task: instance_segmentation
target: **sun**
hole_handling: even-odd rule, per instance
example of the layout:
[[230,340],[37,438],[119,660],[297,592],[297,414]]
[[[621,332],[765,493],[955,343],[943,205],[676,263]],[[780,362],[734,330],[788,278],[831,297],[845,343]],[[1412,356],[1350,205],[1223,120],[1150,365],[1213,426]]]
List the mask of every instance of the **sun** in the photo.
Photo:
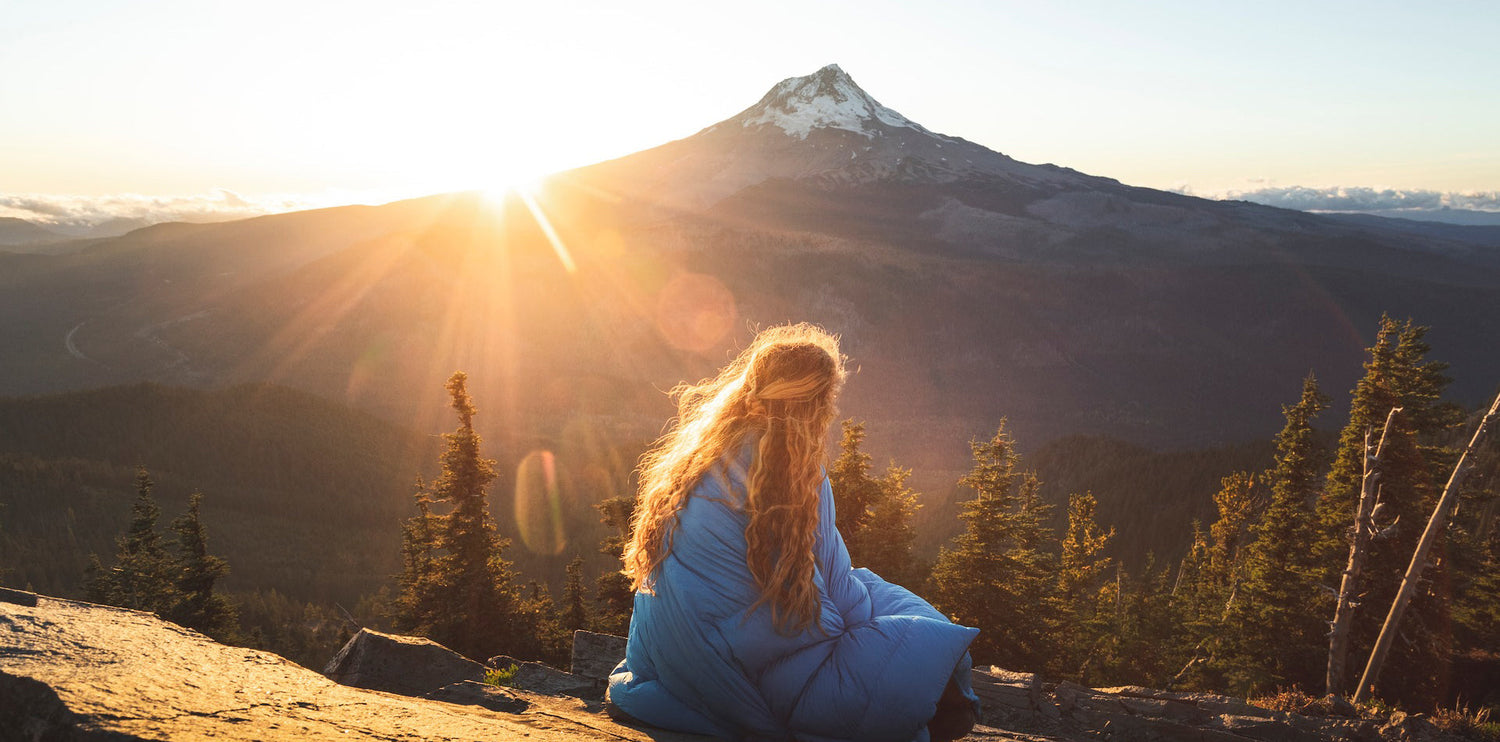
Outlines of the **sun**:
[[500,179],[491,180],[475,188],[488,203],[499,204],[511,197],[520,197],[524,199],[531,199],[541,190],[545,179],[545,175],[528,173],[516,175]]
[[495,213],[503,213],[510,202],[519,202],[540,229],[552,247],[560,263],[568,273],[575,273],[577,267],[571,251],[557,232],[538,197],[544,188],[545,176],[519,178],[510,182],[494,184],[476,189],[482,202]]

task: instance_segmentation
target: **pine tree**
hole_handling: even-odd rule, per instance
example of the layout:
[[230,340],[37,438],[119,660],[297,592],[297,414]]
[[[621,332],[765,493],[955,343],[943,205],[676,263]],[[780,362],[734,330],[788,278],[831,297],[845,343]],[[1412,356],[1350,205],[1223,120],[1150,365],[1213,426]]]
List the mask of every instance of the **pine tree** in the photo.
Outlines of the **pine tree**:
[[[1395,523],[1370,543],[1361,586],[1360,611],[1354,616],[1347,667],[1342,674],[1348,685],[1362,668],[1442,485],[1440,481],[1453,456],[1433,445],[1458,416],[1453,406],[1438,402],[1449,380],[1441,373],[1447,365],[1427,360],[1426,328],[1384,316],[1363,375],[1355,387],[1348,425],[1344,428],[1335,460],[1317,507],[1319,531],[1315,553],[1322,583],[1335,585],[1347,556],[1347,541],[1362,477],[1365,430],[1379,430],[1389,409],[1400,406],[1378,466],[1382,524]],[[1416,707],[1430,707],[1438,701],[1450,653],[1448,601],[1436,592],[1448,579],[1447,567],[1441,561],[1424,577],[1425,589],[1413,600],[1402,628],[1406,641],[1396,643],[1386,663],[1378,695]]]
[[600,544],[600,552],[611,558],[613,563],[621,566],[617,569],[608,569],[599,576],[596,583],[594,605],[590,628],[597,632],[623,636],[627,634],[633,609],[634,595],[629,578],[623,574],[623,550],[630,533],[636,499],[629,496],[618,496],[602,501],[596,505],[601,521],[613,531]]
[[863,557],[858,566],[866,567],[888,581],[911,588],[917,588],[924,577],[913,553],[915,531],[911,521],[918,507],[918,495],[909,488],[906,483],[912,472],[891,462],[884,476],[877,481],[877,493],[866,514],[856,542]]
[[871,457],[861,449],[866,435],[864,423],[848,419],[843,421],[839,456],[833,463],[829,471],[829,479],[835,502],[836,524],[850,551],[851,560],[856,567],[871,566],[864,550],[867,539],[861,538],[861,532],[872,508],[880,498],[882,484],[870,475]]
[[[1455,512],[1453,545],[1449,553],[1453,576],[1455,651],[1457,655],[1500,657],[1500,520],[1495,516],[1500,516],[1500,437],[1492,433],[1485,449],[1478,455]],[[1471,424],[1465,427],[1465,432],[1474,429]]]
[[1084,683],[1107,632],[1107,624],[1099,612],[1099,596],[1105,578],[1111,570],[1111,559],[1103,555],[1115,533],[1115,529],[1101,530],[1096,519],[1097,499],[1089,492],[1069,496],[1067,530],[1062,541],[1057,580],[1055,613],[1058,617],[1056,635],[1067,638],[1050,669],[1057,674]]
[[487,489],[496,476],[495,462],[480,455],[480,437],[472,427],[476,410],[466,388],[466,375],[457,371],[446,384],[452,407],[459,417],[459,428],[444,436],[447,445],[441,457],[442,471],[426,490],[426,498],[450,507],[439,519],[422,510],[421,493],[417,520],[408,523],[404,549],[415,578],[421,576],[425,559],[430,559],[431,578],[407,580],[399,604],[410,609],[398,622],[404,627],[413,629],[464,655],[481,660],[496,654],[525,655],[537,628],[523,607],[509,563],[502,555],[509,542],[499,537],[488,507]]
[[570,638],[575,630],[586,629],[589,625],[589,617],[587,607],[587,599],[584,583],[584,561],[581,555],[571,560],[566,567],[566,576],[561,617],[562,628]]
[[177,593],[172,574],[170,559],[163,547],[156,526],[160,511],[152,495],[153,482],[143,466],[138,469],[136,479],[137,498],[132,506],[131,520],[126,533],[118,538],[115,564],[109,568],[104,568],[96,555],[92,556],[84,584],[87,597],[92,601],[155,613],[164,612],[177,601]]
[[227,597],[214,591],[216,582],[229,572],[228,562],[208,553],[206,530],[200,518],[201,492],[190,495],[187,512],[173,522],[172,527],[178,536],[177,553],[173,561],[177,599],[163,616],[181,625],[197,630],[221,642],[230,642],[239,640],[239,628],[236,608]]
[[571,648],[571,632],[563,629],[561,617],[547,587],[535,579],[528,582],[528,595],[521,603],[521,612],[525,624],[530,627],[533,640],[528,656],[538,658],[555,667],[565,667]]
[[1223,478],[1219,492],[1213,497],[1219,517],[1210,527],[1211,546],[1208,563],[1208,578],[1211,584],[1228,599],[1229,594],[1236,592],[1242,571],[1244,545],[1248,529],[1261,507],[1254,477],[1246,472],[1237,472]]
[[1316,503],[1319,530],[1316,554],[1322,567],[1324,584],[1335,584],[1347,553],[1346,532],[1351,526],[1364,469],[1364,440],[1367,430],[1378,429],[1389,409],[1400,405],[1392,386],[1395,351],[1399,327],[1389,316],[1382,316],[1374,345],[1369,349],[1370,357],[1364,365],[1365,373],[1353,392],[1349,419],[1341,434],[1334,462],[1324,489]]
[[1117,566],[1115,577],[1103,586],[1099,594],[1099,615],[1108,627],[1096,655],[1097,661],[1083,675],[1090,686],[1129,683],[1162,688],[1169,687],[1185,659],[1180,647],[1178,618],[1173,608],[1167,568],[1157,568],[1154,555],[1148,553],[1140,579],[1133,578],[1123,565]]
[[437,538],[443,527],[443,517],[433,513],[425,483],[418,478],[414,499],[418,514],[404,522],[402,528],[402,545],[403,571],[397,578],[400,594],[395,598],[394,623],[398,629],[420,631],[422,627],[430,625],[434,619],[433,613],[441,609],[437,591],[440,584],[437,569]]
[[[1051,518],[1053,506],[1043,502],[1041,498],[1041,482],[1034,471],[1026,471],[1021,474],[1021,481],[1017,490],[1018,508],[1018,523],[1022,526],[1017,531],[1018,541],[1023,549],[1040,553],[1046,552],[1050,558],[1057,550],[1057,540],[1055,534],[1045,525]],[[1057,567],[1055,558],[1051,558],[1048,565],[1054,577]]]
[[1062,545],[1058,577],[1060,599],[1071,606],[1076,604],[1083,598],[1096,591],[1102,578],[1109,572],[1112,560],[1102,554],[1115,534],[1114,526],[1105,531],[1100,528],[1096,520],[1097,500],[1090,491],[1081,495],[1075,494],[1069,496],[1067,529]]
[[1041,669],[1055,653],[1055,640],[1049,629],[1053,622],[1048,615],[1049,598],[1057,579],[1052,555],[1035,547],[1046,540],[1037,507],[1028,508],[1025,503],[1035,499],[1035,479],[1019,472],[1019,458],[1003,420],[992,440],[970,442],[976,465],[959,483],[975,490],[975,499],[964,503],[961,515],[967,529],[941,552],[932,574],[934,604],[959,623],[982,629],[971,649],[977,664],[993,663],[1015,669]]
[[1205,535],[1195,522],[1193,546],[1179,573],[1171,594],[1171,603],[1179,628],[1173,651],[1183,657],[1183,668],[1173,679],[1175,687],[1218,688],[1223,687],[1226,671],[1231,669],[1224,630],[1226,618],[1238,603],[1244,560],[1244,543],[1247,529],[1260,507],[1253,476],[1245,472],[1237,472],[1222,478],[1220,490],[1213,496],[1218,516]]
[[1229,615],[1225,632],[1230,645],[1231,689],[1240,694],[1289,686],[1312,690],[1319,687],[1323,674],[1327,640],[1326,619],[1333,613],[1327,592],[1320,588],[1312,556],[1314,516],[1312,505],[1318,490],[1321,468],[1312,421],[1330,402],[1318,388],[1315,376],[1308,374],[1298,404],[1283,407],[1286,423],[1276,439],[1275,465],[1265,476],[1271,487],[1271,499],[1260,522],[1254,527],[1239,598]]

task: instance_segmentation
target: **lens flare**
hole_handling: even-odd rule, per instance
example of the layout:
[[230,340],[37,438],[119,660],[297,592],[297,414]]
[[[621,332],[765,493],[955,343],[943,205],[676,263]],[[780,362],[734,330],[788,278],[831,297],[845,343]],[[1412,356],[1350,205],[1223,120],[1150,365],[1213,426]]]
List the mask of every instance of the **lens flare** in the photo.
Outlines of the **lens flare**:
[[516,193],[531,214],[553,248],[560,262],[568,273],[576,273],[577,267],[569,250],[553,227],[550,221],[529,190],[520,190]]
[[352,405],[357,404],[367,395],[376,390],[375,380],[384,368],[389,365],[390,356],[387,344],[382,339],[378,339],[367,346],[354,361],[350,369],[345,392],[347,402]]
[[567,538],[556,458],[551,450],[532,450],[517,466],[514,504],[516,525],[523,544],[533,554],[559,555],[567,546]]
[[733,294],[717,279],[709,275],[692,273],[680,273],[668,281],[658,296],[656,319],[659,332],[674,347],[695,352],[703,352],[712,349],[731,330],[737,318],[737,311]]
[[628,493],[632,465],[614,444],[608,440],[597,419],[576,415],[564,426],[558,450],[564,459],[580,464],[573,468],[575,479],[571,480],[571,493],[565,493],[568,507],[588,512],[595,502]]

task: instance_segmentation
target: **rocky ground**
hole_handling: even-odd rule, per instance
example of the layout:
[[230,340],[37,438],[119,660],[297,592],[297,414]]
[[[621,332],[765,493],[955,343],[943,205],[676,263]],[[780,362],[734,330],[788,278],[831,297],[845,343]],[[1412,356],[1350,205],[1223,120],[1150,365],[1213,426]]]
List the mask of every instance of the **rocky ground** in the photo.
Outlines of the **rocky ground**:
[[[610,740],[692,742],[706,738],[621,723],[606,715],[601,699],[603,678],[623,653],[623,639],[582,632],[576,637],[573,673],[501,657],[489,663],[507,671],[509,688],[482,683],[487,668],[424,639],[362,631],[318,674],[270,653],[226,646],[145,613],[0,589],[0,740],[307,740]],[[1086,740],[1244,741],[1279,742],[1438,740],[1444,737],[1422,718],[1402,715],[1381,719],[1303,717],[1259,708],[1233,698],[1135,688],[1092,689],[1070,684],[1043,684],[1036,676],[988,668],[975,671],[974,680],[985,706],[984,723],[967,739],[1075,742]]]

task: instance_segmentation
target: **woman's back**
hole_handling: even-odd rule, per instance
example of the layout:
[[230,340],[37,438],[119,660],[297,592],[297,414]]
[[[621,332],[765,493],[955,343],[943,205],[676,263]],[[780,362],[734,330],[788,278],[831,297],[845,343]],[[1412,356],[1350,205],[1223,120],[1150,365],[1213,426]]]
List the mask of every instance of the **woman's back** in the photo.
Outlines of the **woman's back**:
[[783,739],[794,733],[801,739],[909,740],[926,736],[922,731],[950,677],[957,679],[968,694],[966,647],[978,631],[954,625],[919,598],[865,570],[852,570],[844,543],[834,527],[834,504],[825,478],[819,492],[813,580],[821,606],[814,626],[800,632],[781,631],[746,564],[746,474],[754,465],[755,445],[745,444],[697,483],[678,515],[670,552],[660,564],[650,592],[637,593],[626,659],[611,680],[611,701],[633,717],[664,727],[737,738]]

